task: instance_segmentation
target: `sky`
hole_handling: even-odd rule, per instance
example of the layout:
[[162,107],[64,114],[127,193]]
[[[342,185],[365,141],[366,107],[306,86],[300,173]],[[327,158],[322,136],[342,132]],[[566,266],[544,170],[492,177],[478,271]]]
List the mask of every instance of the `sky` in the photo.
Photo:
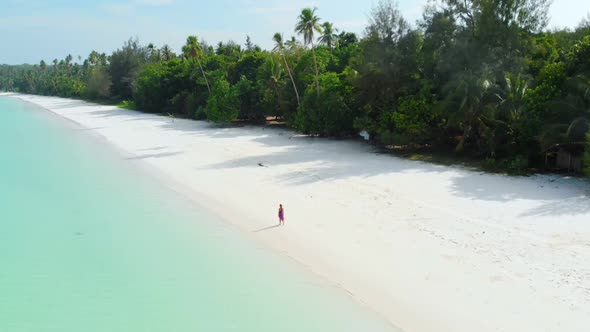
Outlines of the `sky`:
[[[196,35],[213,45],[221,41],[232,40],[243,45],[248,34],[254,43],[264,48],[271,48],[273,33],[282,31],[287,39],[294,34],[293,29],[297,15],[303,7],[317,7],[319,17],[323,20],[333,22],[339,30],[362,33],[372,8],[378,0],[221,0],[125,0],[121,1],[75,0],[0,0],[0,64],[38,63],[42,59],[49,62],[55,58],[61,59],[68,55],[85,58],[93,50],[109,53],[116,49],[131,37],[137,37],[143,43],[154,43],[157,47],[168,43],[176,52],[180,49],[188,35]],[[575,27],[590,11],[590,0],[554,0],[550,13],[551,17],[550,27]],[[399,7],[406,20],[413,22],[420,18],[426,0],[398,0]]]

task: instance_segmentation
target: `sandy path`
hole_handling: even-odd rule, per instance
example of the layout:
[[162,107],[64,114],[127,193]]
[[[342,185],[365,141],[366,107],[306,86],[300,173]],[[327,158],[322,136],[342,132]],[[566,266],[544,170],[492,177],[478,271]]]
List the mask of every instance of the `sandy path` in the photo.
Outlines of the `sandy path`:
[[[216,128],[205,123],[161,117],[66,99],[31,96],[18,96],[86,127],[128,154],[130,162],[147,163],[161,171],[173,187],[187,194],[265,244],[297,260],[312,271],[325,277],[389,319],[393,324],[411,332],[432,331],[588,331],[590,318],[590,183],[579,179],[548,176],[518,177],[485,174],[462,169],[405,160],[374,153],[368,145],[357,142],[307,138],[286,130],[257,127],[235,128]],[[287,226],[275,228],[278,203],[285,204]]]

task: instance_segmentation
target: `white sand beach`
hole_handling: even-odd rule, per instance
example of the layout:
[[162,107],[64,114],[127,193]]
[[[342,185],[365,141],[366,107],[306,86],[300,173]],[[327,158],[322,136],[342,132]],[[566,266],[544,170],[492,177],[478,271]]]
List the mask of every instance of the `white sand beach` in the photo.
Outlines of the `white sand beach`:
[[[551,176],[512,177],[406,160],[378,153],[362,142],[309,138],[287,130],[258,127],[224,128],[201,122],[175,119],[61,98],[21,95],[12,96],[34,103],[78,124],[115,146],[130,162],[151,167],[171,186],[241,229],[268,250],[277,250],[341,289],[407,332],[444,331],[464,332],[505,331],[530,331],[581,332],[590,330],[590,182],[578,178]],[[278,228],[277,209],[280,202],[285,206],[286,225]]]

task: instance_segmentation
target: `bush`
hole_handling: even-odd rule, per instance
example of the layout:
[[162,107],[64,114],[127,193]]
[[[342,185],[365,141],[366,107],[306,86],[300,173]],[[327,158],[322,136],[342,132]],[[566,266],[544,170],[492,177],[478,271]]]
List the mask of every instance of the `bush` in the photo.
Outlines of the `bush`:
[[370,134],[374,134],[376,130],[375,127],[376,127],[374,121],[372,121],[366,116],[362,116],[364,117],[358,117],[354,119],[353,124],[353,128],[358,132],[360,132],[364,130],[370,133]]
[[504,159],[486,158],[482,165],[483,169],[492,172],[506,172],[514,174],[525,174],[529,166],[529,161],[527,157],[520,155],[518,155],[512,159]]
[[587,144],[586,151],[584,157],[584,166],[585,174],[588,176],[590,176],[590,131],[586,136]]
[[482,166],[484,170],[494,172],[498,171],[501,167],[501,163],[496,160],[497,159],[491,158],[486,158],[484,161]]
[[106,69],[101,67],[96,67],[91,70],[88,80],[86,88],[86,97],[93,99],[104,99],[109,97],[110,95],[111,80],[108,73]]
[[508,166],[511,171],[519,173],[524,173],[527,169],[529,165],[528,159],[520,155],[519,155],[510,161],[509,166]]
[[239,118],[257,121],[264,121],[265,117],[260,100],[262,97],[258,94],[258,90],[256,88],[255,82],[251,81],[244,75],[242,75],[239,81],[234,86],[234,87],[238,94],[239,106]]
[[239,105],[238,92],[233,86],[232,88],[226,79],[221,78],[216,80],[213,85],[212,92],[207,104],[206,111],[207,118],[212,121],[217,123],[230,122],[236,119],[239,114]]
[[196,120],[200,120],[200,121],[208,119],[207,118],[207,116],[206,111],[204,107],[199,107],[195,112],[193,117],[195,121]]
[[137,107],[135,102],[133,101],[125,100],[116,105],[116,106],[123,109],[133,110],[137,110]]
[[381,130],[378,136],[379,138],[379,142],[382,144],[387,146],[392,145],[406,145],[410,143],[412,141],[406,136],[386,129],[385,130]]
[[194,77],[194,68],[192,68],[190,63],[184,62],[179,59],[175,59],[170,61],[151,64],[144,67],[139,74],[136,84],[136,88],[134,94],[134,99],[137,103],[138,107],[145,112],[156,113],[168,112],[178,114],[190,118],[198,106],[204,106],[208,93],[205,86],[198,84]]
[[161,113],[168,105],[169,101],[173,95],[170,90],[170,86],[169,77],[171,76],[170,69],[173,65],[172,61],[169,63],[159,63],[147,66],[141,71],[137,79],[137,85],[134,95],[134,99],[139,107],[144,111],[152,113]]
[[170,100],[170,110],[174,113],[179,113],[186,117],[190,117],[194,115],[194,110],[197,109],[197,99],[194,92],[183,91],[175,96]]
[[134,40],[130,39],[125,43],[123,47],[114,51],[110,58],[109,72],[112,82],[111,90],[114,96],[121,98],[132,98],[136,81],[136,80],[141,69],[145,64],[147,60],[147,48],[140,45],[137,39]]
[[310,84],[307,89],[304,97],[302,105],[295,118],[294,125],[297,129],[309,134],[325,136],[346,136],[354,133],[354,129],[353,125],[354,115],[345,102],[345,96],[349,93],[348,88],[335,73],[328,73],[320,76],[320,93],[318,96],[315,84]]
[[389,130],[382,130],[379,134],[379,140],[381,144],[386,145],[392,145],[394,144],[394,140],[393,133]]
[[399,106],[396,112],[391,115],[396,131],[399,135],[407,138],[407,140],[417,143],[424,143],[430,140],[432,131],[432,124],[436,117],[431,106],[423,96],[409,96],[400,98],[399,102]]

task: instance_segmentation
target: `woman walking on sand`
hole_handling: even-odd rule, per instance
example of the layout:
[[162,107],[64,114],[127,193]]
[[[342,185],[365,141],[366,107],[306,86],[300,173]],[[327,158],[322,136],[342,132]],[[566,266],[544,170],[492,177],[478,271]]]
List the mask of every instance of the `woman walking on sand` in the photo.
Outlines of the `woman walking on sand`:
[[278,213],[279,221],[279,225],[284,225],[284,210],[282,204],[280,204],[279,207]]

